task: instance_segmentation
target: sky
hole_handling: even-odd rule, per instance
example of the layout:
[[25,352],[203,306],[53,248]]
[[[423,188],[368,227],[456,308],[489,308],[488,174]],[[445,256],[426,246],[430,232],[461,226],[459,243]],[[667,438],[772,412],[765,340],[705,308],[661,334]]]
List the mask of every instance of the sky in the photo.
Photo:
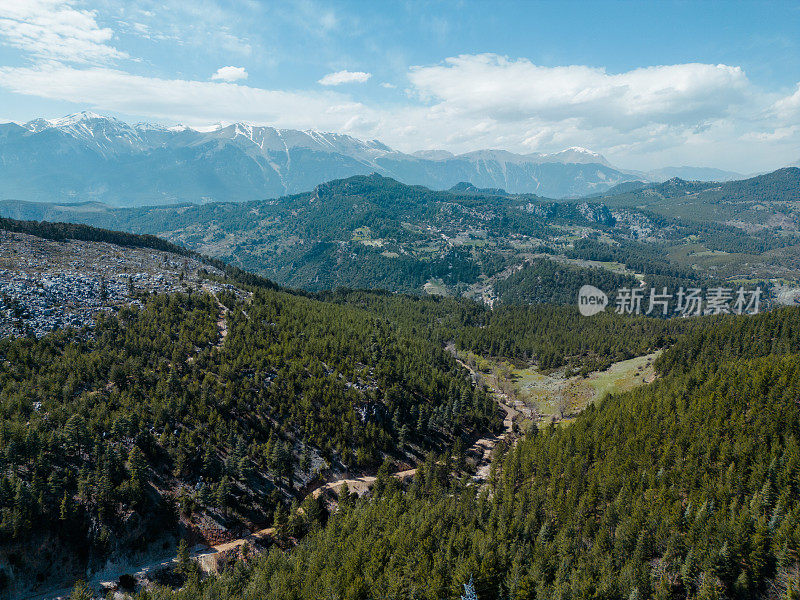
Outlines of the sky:
[[493,147],[521,153],[554,152],[572,146],[590,148],[622,168],[641,169],[686,165],[722,168],[748,174],[800,162],[800,2],[609,2],[529,1],[367,2],[171,0],[1,0],[0,5],[0,122],[21,122],[89,110],[123,119],[200,127],[239,121],[278,127],[332,131],[383,142],[402,151],[444,149],[457,153]]

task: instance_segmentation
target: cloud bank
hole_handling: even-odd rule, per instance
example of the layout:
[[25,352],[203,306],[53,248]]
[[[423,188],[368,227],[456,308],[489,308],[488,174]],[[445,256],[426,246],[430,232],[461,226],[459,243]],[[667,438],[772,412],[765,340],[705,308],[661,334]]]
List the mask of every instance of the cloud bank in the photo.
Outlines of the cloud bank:
[[207,80],[148,76],[132,72],[135,59],[114,46],[115,31],[100,24],[97,12],[80,8],[70,0],[7,0],[0,5],[0,43],[19,49],[28,60],[23,66],[0,66],[0,87],[17,94],[74,103],[77,109],[87,108],[197,126],[219,121],[246,121],[289,128],[313,128],[378,139],[403,151],[438,148],[460,153],[481,148],[502,148],[518,152],[550,152],[581,145],[602,153],[621,166],[640,168],[690,163],[749,171],[779,167],[800,157],[800,87],[780,93],[760,88],[736,65],[693,63],[648,66],[617,73],[587,65],[541,66],[524,57],[509,57],[489,53],[452,56],[438,63],[407,67],[405,88],[389,103],[359,99],[359,88],[344,85],[369,81],[371,72],[342,70],[328,74],[302,89],[276,89],[243,84],[248,74],[244,67],[222,66]]
[[109,44],[113,36],[113,30],[98,26],[95,11],[76,9],[72,1],[54,0],[4,0],[0,5],[0,38],[8,45],[22,50],[34,58],[48,60],[61,60],[70,62],[85,63],[108,62],[119,59],[126,58],[127,54],[118,50]]

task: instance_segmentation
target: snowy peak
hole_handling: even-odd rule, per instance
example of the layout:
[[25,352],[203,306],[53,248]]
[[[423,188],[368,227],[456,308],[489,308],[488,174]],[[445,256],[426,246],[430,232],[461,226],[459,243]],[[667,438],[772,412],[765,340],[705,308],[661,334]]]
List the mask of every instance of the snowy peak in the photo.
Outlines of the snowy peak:
[[541,162],[553,162],[583,164],[601,164],[610,168],[610,163],[600,154],[582,147],[574,146],[558,152],[540,155]]
[[214,140],[218,143],[234,143],[250,152],[254,151],[262,153],[283,153],[295,150],[308,150],[316,152],[340,154],[371,163],[376,157],[396,152],[378,140],[362,141],[349,135],[311,130],[303,130],[281,129],[269,126],[260,126],[242,122],[227,124],[218,124],[212,128],[191,130],[198,134],[198,141]]
[[80,111],[82,112],[72,114],[56,119],[49,121],[53,127],[62,127],[74,125],[90,121],[102,120],[115,122],[123,125],[127,125],[122,122],[112,117],[106,117],[90,111]]
[[[599,164],[610,168],[614,168],[602,155],[582,147],[572,147],[561,151],[552,153],[542,153],[518,154],[504,150],[480,150],[458,155],[459,157],[482,161],[491,160],[502,163],[517,164],[539,164],[550,163],[573,164]],[[414,156],[421,156],[418,152]]]
[[55,119],[34,119],[23,126],[34,135],[52,129],[73,138],[98,145],[104,154],[118,152],[143,151],[166,146],[198,146],[210,143],[222,144],[233,143],[251,154],[285,153],[294,150],[305,150],[342,155],[361,163],[376,166],[375,160],[388,156],[405,160],[437,161],[459,159],[483,163],[490,161],[500,164],[535,164],[548,162],[610,165],[600,154],[579,146],[548,154],[535,153],[526,155],[496,149],[480,150],[458,155],[442,150],[433,150],[404,154],[377,140],[364,141],[346,134],[308,130],[282,129],[243,122],[226,123],[222,122],[206,127],[171,126],[142,122],[131,125],[115,118],[88,111],[83,111]]
[[23,127],[34,133],[38,133],[42,131],[53,127],[52,121],[42,118],[38,118],[23,124]]
[[[531,193],[554,198],[573,197],[602,192],[623,182],[641,179],[644,175],[615,169],[600,154],[578,146],[552,153],[519,154],[499,149],[479,150],[459,155],[433,150],[411,154],[399,152],[377,140],[362,140],[343,133],[285,129],[243,122],[221,123],[208,127],[170,126],[148,123],[129,124],[118,119],[85,111],[54,119],[36,119],[22,126],[14,124],[0,125],[0,196],[32,200],[95,200],[117,205],[168,204],[178,202],[241,201],[268,198],[311,190],[322,182],[375,173],[406,183],[444,190],[464,181],[478,189],[503,189],[510,193]],[[70,177],[54,176],[69,172]]]
[[130,128],[127,124],[112,117],[106,117],[90,111],[82,111],[54,119],[39,118],[24,124],[25,127],[34,132],[37,132],[52,128],[58,128],[65,129],[83,126],[89,127],[93,121],[104,121],[113,122],[121,126]]
[[44,133],[55,133],[64,136],[64,140],[77,140],[83,142],[96,149],[98,153],[104,156],[139,150],[143,147],[143,142],[137,130],[127,123],[111,117],[104,116],[88,111],[83,111],[55,119],[38,119],[28,122],[23,126],[33,135]]

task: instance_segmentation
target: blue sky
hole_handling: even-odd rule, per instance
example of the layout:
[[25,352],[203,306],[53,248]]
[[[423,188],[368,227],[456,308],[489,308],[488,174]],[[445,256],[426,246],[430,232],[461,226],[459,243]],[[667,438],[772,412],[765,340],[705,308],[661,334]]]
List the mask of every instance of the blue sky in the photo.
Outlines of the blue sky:
[[218,122],[244,121],[293,128],[313,128],[378,139],[403,151],[438,148],[461,152],[484,148],[502,148],[517,152],[549,152],[580,145],[605,154],[611,162],[630,169],[689,164],[750,172],[780,167],[800,160],[800,3],[680,2],[275,2],[63,0],[4,0],[0,5],[0,120],[23,122],[39,116],[50,118],[87,109],[132,121],[143,120],[200,127]]

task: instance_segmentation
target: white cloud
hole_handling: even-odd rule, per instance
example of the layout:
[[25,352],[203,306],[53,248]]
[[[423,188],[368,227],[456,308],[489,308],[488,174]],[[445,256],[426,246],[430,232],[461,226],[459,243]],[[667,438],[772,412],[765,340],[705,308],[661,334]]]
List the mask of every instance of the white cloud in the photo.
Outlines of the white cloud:
[[[407,95],[379,105],[360,103],[356,86],[349,95],[329,87],[369,81],[372,73],[344,70],[327,74],[317,82],[327,88],[288,91],[243,85],[248,76],[244,67],[222,66],[206,81],[135,75],[113,65],[130,57],[116,46],[112,24],[125,42],[132,36],[155,43],[167,41],[188,50],[200,46],[236,64],[278,59],[265,46],[274,36],[258,34],[247,24],[269,22],[275,27],[300,32],[322,46],[347,24],[349,36],[359,27],[357,16],[338,14],[317,0],[269,4],[247,0],[234,6],[214,0],[143,0],[134,5],[113,0],[0,0],[0,44],[17,49],[25,67],[0,67],[0,87],[19,94],[75,103],[77,109],[89,108],[196,125],[220,121],[248,121],[285,127],[327,129],[380,140],[399,149],[440,148],[460,152],[483,148],[504,148],[516,152],[555,151],[571,146],[584,146],[606,154],[612,162],[638,168],[695,162],[747,171],[766,168],[796,159],[800,151],[800,85],[780,95],[756,86],[739,66],[695,63],[649,66],[618,73],[583,65],[543,67],[526,58],[510,58],[492,54],[462,55],[444,59],[441,63],[409,68],[407,83],[392,78]],[[396,58],[392,70],[405,68],[402,58]],[[395,85],[384,81],[381,86],[391,90]],[[430,26],[447,27],[446,21]],[[142,73],[149,63],[141,62]]]
[[102,111],[112,111],[193,125],[201,125],[219,121],[241,121],[297,128],[318,128],[334,131],[346,131],[354,116],[359,117],[358,123],[362,126],[370,121],[373,111],[343,95],[332,92],[292,92],[262,89],[234,83],[154,78],[134,75],[121,70],[105,68],[76,68],[50,63],[36,67],[24,68],[0,67],[0,86],[17,93],[68,102]]
[[318,81],[321,85],[332,86],[350,83],[363,83],[369,80],[371,76],[371,73],[357,71],[357,72],[344,70],[328,74]]
[[779,118],[796,120],[800,117],[800,83],[798,83],[796,91],[792,95],[782,98],[775,102],[773,109],[775,113]]
[[32,58],[42,60],[58,60],[80,63],[107,63],[118,59],[127,58],[127,54],[118,50],[109,44],[113,36],[112,29],[100,27],[96,20],[96,11],[77,9],[70,0],[4,0],[0,4],[0,38],[7,45],[23,50]]
[[795,126],[779,127],[769,132],[753,132],[742,135],[742,140],[754,142],[777,142],[786,140],[797,139],[800,137],[800,125],[793,125]]
[[388,89],[394,89],[397,87],[393,84],[388,82],[383,82],[379,85],[382,87]]
[[410,97],[424,103],[424,111],[413,105],[393,116],[403,126],[384,125],[393,133],[383,139],[406,149],[412,140],[419,147],[442,147],[456,152],[483,147],[504,148],[519,152],[532,151],[553,152],[572,145],[593,148],[621,166],[644,169],[669,164],[695,164],[736,169],[746,172],[780,166],[800,153],[800,131],[794,128],[800,108],[800,90],[783,99],[752,84],[740,67],[694,63],[645,67],[621,73],[609,73],[605,69],[583,66],[541,67],[524,58],[515,60],[491,54],[450,57],[440,64],[410,68]]
[[[248,74],[244,67],[223,66],[207,82],[137,75],[109,66],[128,55],[113,46],[114,31],[101,25],[96,11],[79,8],[78,0],[0,0],[0,42],[19,49],[32,63],[27,67],[0,67],[0,87],[24,95],[76,103],[76,109],[90,108],[199,126],[218,121],[245,121],[291,128],[312,128],[343,132],[365,138],[377,138],[398,149],[443,148],[457,153],[487,147],[522,152],[553,152],[572,145],[592,148],[619,165],[638,168],[694,163],[751,171],[782,164],[800,155],[800,87],[780,97],[755,86],[738,66],[694,63],[645,67],[618,73],[583,65],[542,67],[525,58],[512,59],[493,54],[455,56],[436,64],[409,68],[406,102],[365,105],[355,95],[316,89],[290,91],[263,89],[242,84]],[[167,8],[180,18],[162,19],[164,12],[123,11],[116,25],[122,33],[187,45],[210,45],[222,56],[249,56],[260,40],[241,37],[241,23],[211,0],[187,4],[170,0]],[[309,0],[302,0],[285,13],[274,12],[282,24],[300,19],[321,36],[342,24],[342,19]],[[343,70],[325,75],[318,83],[327,87],[369,81],[372,73]],[[394,85],[384,81],[380,86],[391,89]],[[306,20],[312,14],[320,23]]]
[[673,123],[695,123],[704,119],[724,116],[732,106],[747,102],[750,85],[741,68],[724,65],[686,64],[640,68],[619,74],[609,74],[604,69],[582,66],[544,67],[536,65],[526,59],[510,60],[496,54],[454,56],[438,66],[412,67],[409,76],[416,92],[423,101],[433,102],[437,111],[447,114],[478,115],[499,122],[539,119],[555,122],[573,118],[588,127],[611,126],[620,130],[632,130],[652,122]]
[[212,75],[211,79],[229,82],[240,80],[247,79],[248,74],[244,67],[225,66],[220,68]]

